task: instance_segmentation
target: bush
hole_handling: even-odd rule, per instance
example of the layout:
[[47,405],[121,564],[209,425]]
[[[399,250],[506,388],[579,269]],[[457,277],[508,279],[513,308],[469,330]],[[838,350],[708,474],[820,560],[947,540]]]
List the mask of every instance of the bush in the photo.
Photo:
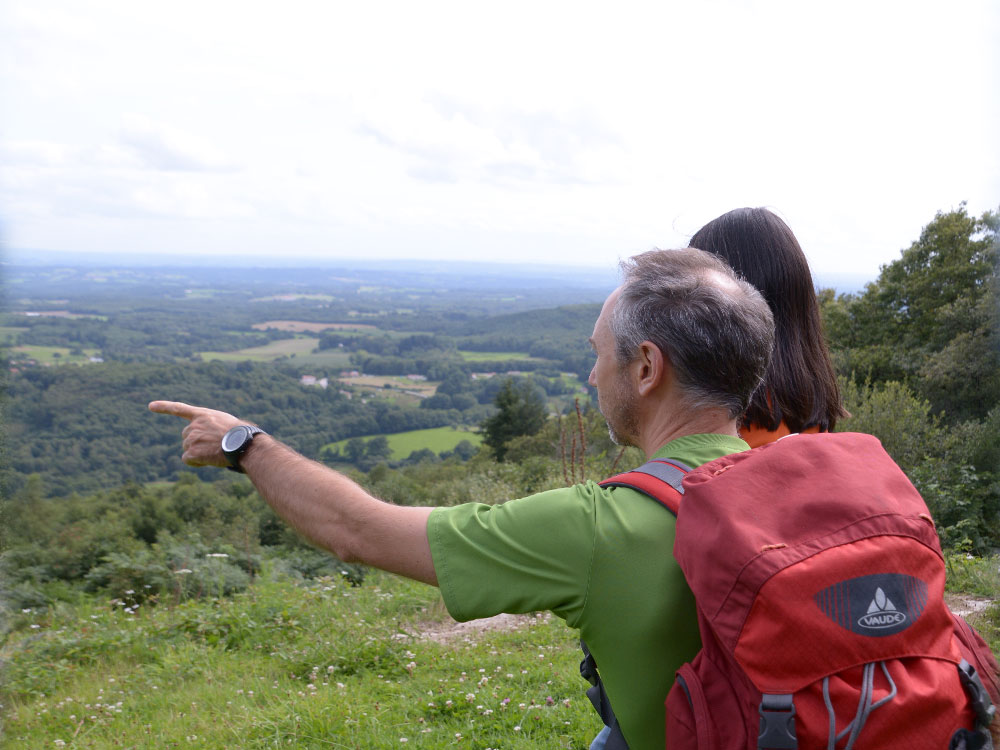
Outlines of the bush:
[[930,414],[930,402],[919,399],[907,385],[897,382],[890,382],[871,385],[869,380],[859,386],[854,380],[840,378],[844,406],[852,416],[837,423],[837,430],[867,433],[878,437],[885,449],[907,473],[921,463],[928,455],[941,454],[944,435],[938,418]]
[[145,602],[154,596],[172,596],[178,601],[206,596],[228,596],[246,589],[250,583],[249,571],[259,568],[259,562],[222,551],[212,551],[195,536],[180,542],[168,536],[164,544],[127,553],[110,553],[85,576],[87,590],[104,592],[115,597],[120,603],[131,606]]
[[981,554],[1000,543],[1000,484],[995,473],[977,467],[990,466],[1000,451],[1000,410],[994,409],[983,423],[971,422],[946,428],[938,416],[932,415],[929,402],[921,399],[905,384],[894,382],[858,385],[852,380],[840,379],[845,405],[852,416],[838,423],[837,431],[856,431],[872,434],[879,438],[886,450],[907,474],[922,495],[938,527],[943,547]]
[[130,554],[126,553],[113,553],[107,556],[104,562],[90,570],[85,577],[86,588],[90,591],[102,591],[122,598],[132,604],[145,602],[150,596],[169,591],[172,587],[171,572],[160,555],[156,555],[150,550],[143,549]]
[[994,598],[1000,589],[1000,556],[977,557],[963,552],[952,552],[945,555],[947,574],[947,581],[946,590],[954,592]]
[[355,564],[345,563],[328,553],[311,547],[299,547],[301,548],[276,550],[272,562],[272,575],[314,579],[325,577],[341,577],[355,586],[361,586],[369,570],[364,566]]

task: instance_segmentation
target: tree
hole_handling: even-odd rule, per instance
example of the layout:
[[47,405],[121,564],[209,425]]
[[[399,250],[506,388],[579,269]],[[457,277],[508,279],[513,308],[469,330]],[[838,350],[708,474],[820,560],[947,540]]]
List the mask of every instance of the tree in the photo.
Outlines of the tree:
[[346,456],[351,463],[358,466],[364,458],[366,451],[365,441],[361,437],[356,437],[349,440],[345,447]]
[[518,381],[508,378],[503,384],[494,401],[498,411],[481,424],[484,435],[484,443],[494,451],[498,461],[504,461],[508,444],[514,437],[536,434],[544,425],[547,415],[544,397],[531,382],[524,380]]
[[843,374],[853,374],[856,382],[884,383],[894,381],[907,381],[920,396],[930,400],[934,412],[945,411],[949,422],[980,417],[1000,400],[1000,349],[997,345],[997,245],[1000,215],[988,211],[978,218],[967,215],[964,203],[957,210],[937,214],[900,258],[882,267],[879,277],[858,296],[821,293],[820,300],[825,324],[838,368]]
[[373,464],[388,459],[392,456],[392,450],[385,435],[379,435],[367,441],[365,451],[365,455],[369,463]]
[[907,348],[940,351],[959,333],[977,330],[985,323],[982,302],[995,291],[996,265],[997,215],[988,212],[978,219],[967,215],[964,202],[956,211],[937,214],[900,258],[882,267],[878,280],[869,286],[859,300],[856,318],[870,343],[902,344]]
[[454,455],[458,456],[461,460],[466,461],[473,457],[477,451],[477,448],[468,440],[462,439],[455,447],[453,451]]

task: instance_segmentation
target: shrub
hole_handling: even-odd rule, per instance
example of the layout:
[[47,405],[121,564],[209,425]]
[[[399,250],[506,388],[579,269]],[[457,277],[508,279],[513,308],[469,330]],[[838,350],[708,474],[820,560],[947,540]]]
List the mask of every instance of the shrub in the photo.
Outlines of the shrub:
[[362,585],[369,569],[362,565],[345,563],[328,553],[311,547],[298,547],[300,548],[276,550],[272,562],[272,575],[314,579],[325,577],[341,577],[355,586]]

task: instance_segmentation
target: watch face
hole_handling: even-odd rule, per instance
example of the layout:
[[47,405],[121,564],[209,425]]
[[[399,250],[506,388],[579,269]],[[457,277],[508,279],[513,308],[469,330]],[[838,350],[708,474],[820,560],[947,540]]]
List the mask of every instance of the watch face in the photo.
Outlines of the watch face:
[[249,431],[246,426],[240,425],[227,432],[223,438],[222,443],[222,450],[225,452],[232,452],[238,450],[245,441]]

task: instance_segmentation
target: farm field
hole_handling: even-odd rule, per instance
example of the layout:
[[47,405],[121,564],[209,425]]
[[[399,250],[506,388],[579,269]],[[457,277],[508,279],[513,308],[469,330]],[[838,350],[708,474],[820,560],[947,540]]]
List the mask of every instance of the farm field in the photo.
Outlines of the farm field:
[[[391,460],[402,460],[406,458],[414,451],[427,448],[435,453],[452,450],[463,440],[467,440],[475,446],[479,446],[482,442],[482,435],[467,428],[441,427],[386,435],[392,453]],[[349,440],[343,440],[324,446],[323,450],[343,450]]]
[[308,353],[295,355],[297,364],[308,364],[318,368],[333,368],[337,370],[350,368],[350,353],[337,349],[330,349],[326,350],[318,350]]
[[70,354],[71,349],[67,347],[28,345],[22,345],[10,348],[10,359],[15,362],[29,359],[37,361],[40,365],[71,364],[90,364],[90,357],[99,355],[99,350],[93,349],[84,349],[82,355],[74,355]]
[[250,360],[257,361],[271,361],[284,356],[311,354],[318,344],[318,338],[304,336],[274,341],[263,346],[247,348],[233,352],[201,352],[200,354],[203,360],[238,361]]
[[280,301],[313,300],[313,301],[332,302],[337,298],[332,295],[319,293],[292,293],[288,294],[281,294],[254,298],[249,301],[253,302]]
[[459,350],[459,353],[464,360],[469,362],[490,361],[525,360],[529,361],[545,361],[539,358],[531,357],[527,352],[486,352]]
[[9,326],[0,326],[0,344],[11,344],[19,333],[29,330],[27,327]]
[[305,321],[287,320],[273,320],[255,324],[251,327],[258,330],[266,330],[270,328],[297,333],[310,332],[319,332],[325,330],[342,330],[347,331],[376,330],[377,326],[371,324],[353,323],[321,323]]
[[344,384],[375,389],[386,389],[387,387],[419,393],[426,397],[433,395],[436,391],[438,383],[433,381],[419,380],[411,380],[404,376],[361,375],[357,377],[344,378],[340,379]]

